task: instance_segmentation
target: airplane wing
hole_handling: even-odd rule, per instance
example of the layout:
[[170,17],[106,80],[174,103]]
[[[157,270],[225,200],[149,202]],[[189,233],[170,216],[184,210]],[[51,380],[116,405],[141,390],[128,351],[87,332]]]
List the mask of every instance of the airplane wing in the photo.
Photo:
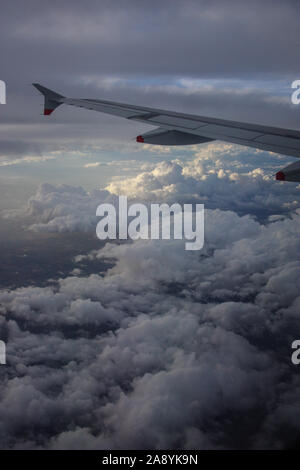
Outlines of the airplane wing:
[[[35,82],[33,85],[45,98],[44,115],[50,115],[61,103],[101,112],[159,127],[136,137],[137,142],[162,145],[182,145],[197,144],[215,140],[219,140],[300,158],[300,131],[279,128],[247,123],[188,114],[153,108],[138,106],[103,100],[79,99],[67,98]],[[290,180],[284,169],[276,174],[276,179],[283,180]],[[293,181],[300,181],[300,162],[299,167],[293,169]]]

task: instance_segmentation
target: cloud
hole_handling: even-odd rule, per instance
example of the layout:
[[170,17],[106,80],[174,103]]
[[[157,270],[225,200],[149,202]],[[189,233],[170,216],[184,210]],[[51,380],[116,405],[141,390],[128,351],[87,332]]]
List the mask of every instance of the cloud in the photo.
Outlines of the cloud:
[[[280,448],[289,446],[300,432],[298,422],[291,411],[298,406],[297,379],[290,365],[291,343],[299,334],[299,263],[293,255],[299,251],[300,212],[296,212],[292,217],[274,221],[265,227],[248,216],[239,216],[231,211],[208,210],[206,217],[207,238],[204,249],[198,253],[186,252],[181,241],[139,241],[122,245],[110,244],[87,255],[95,260],[114,259],[114,266],[101,275],[95,274],[85,277],[70,276],[44,288],[29,287],[0,292],[2,332],[6,332],[9,367],[1,384],[1,415],[0,434],[3,447],[28,448],[165,448]],[[84,254],[76,260],[78,270],[85,261]],[[286,430],[284,435],[279,432],[283,424]]]
[[[259,2],[254,2],[255,8],[232,1],[225,5],[219,1],[197,3],[193,1],[187,1],[184,6],[178,1],[173,2],[172,9],[168,2],[152,3],[131,1],[125,10],[121,2],[101,5],[97,2],[91,2],[89,11],[85,11],[79,2],[54,3],[51,7],[47,7],[41,11],[36,0],[30,0],[21,20],[9,6],[4,9],[2,34],[11,40],[6,46],[11,51],[20,41],[25,47],[24,61],[29,59],[29,67],[34,66],[35,56],[41,48],[45,48],[45,57],[41,57],[40,68],[50,71],[54,58],[59,66],[64,65],[64,73],[76,72],[79,68],[89,74],[99,70],[100,65],[93,59],[96,51],[101,57],[101,70],[112,72],[119,70],[132,70],[132,74],[153,72],[176,74],[186,71],[192,75],[211,75],[221,72],[231,76],[241,73],[246,74],[257,70],[267,73],[281,74],[284,66],[287,73],[296,71],[293,54],[299,34],[295,17],[299,6],[293,1],[289,1],[284,4],[278,1],[268,1],[263,5]],[[289,39],[277,35],[278,29],[288,27],[290,35]],[[185,53],[186,49],[199,60],[189,61]],[[124,51],[136,46],[136,54],[125,55]],[[159,10],[160,14],[155,23],[148,20]],[[48,54],[58,45],[55,58]],[[70,53],[69,61],[63,60],[66,50]],[[28,45],[32,46],[32,58],[27,52]],[[142,51],[149,60],[140,61]],[[126,28],[128,35],[121,34]],[[235,39],[239,37],[240,45]],[[208,52],[215,51],[215,55]]]
[[[140,173],[135,177],[124,179],[115,179],[106,187],[111,193],[122,194],[142,200],[175,202],[203,202],[207,208],[220,208],[224,210],[231,209],[241,214],[246,213],[252,213],[258,216],[274,215],[274,211],[285,212],[297,208],[299,203],[299,187],[295,185],[289,187],[278,184],[274,179],[274,174],[276,166],[275,159],[272,164],[266,161],[266,152],[255,151],[255,161],[246,151],[237,146],[216,144],[214,148],[199,149],[196,153],[196,157],[186,161],[179,159],[172,161],[159,163],[153,169]],[[256,166],[265,161],[264,168]]]
[[[36,231],[53,232],[94,231],[97,223],[96,208],[101,203],[111,203],[118,208],[118,195],[125,195],[132,201],[148,203],[153,202],[182,203],[203,203],[206,209],[232,210],[241,215],[250,214],[261,220],[272,221],[284,214],[290,216],[299,206],[299,184],[281,184],[274,180],[274,174],[279,165],[278,161],[262,151],[255,151],[251,157],[242,147],[232,145],[214,144],[214,146],[193,150],[190,159],[179,158],[154,164],[141,165],[136,161],[128,161],[128,165],[134,169],[136,176],[119,178],[115,176],[105,189],[88,192],[81,187],[74,187],[66,184],[60,185],[42,184],[35,194],[28,200],[26,207],[19,211],[5,211],[6,217],[15,217],[21,215],[31,222],[30,229]],[[124,170],[124,162],[108,162],[107,165],[121,165]],[[265,170],[257,166],[261,161],[265,162]],[[282,166],[283,157],[277,158]]]
[[87,232],[93,230],[97,222],[96,213],[97,206],[101,203],[108,202],[116,204],[116,196],[111,194],[105,190],[94,190],[90,193],[86,192],[82,187],[75,187],[65,184],[57,186],[46,183],[41,185],[35,195],[29,199],[25,210],[10,210],[5,212],[6,217],[15,217],[26,216],[28,220],[34,220],[37,222],[30,225],[30,229],[35,231],[58,232],[71,232],[76,231]]
[[92,162],[94,163],[89,163],[84,165],[84,168],[91,168],[100,166],[104,166],[107,164],[100,162]]
[[0,167],[3,166],[17,165],[19,164],[30,163],[28,164],[35,163],[44,162],[48,160],[51,160],[57,158],[54,156],[49,155],[45,156],[28,156],[14,159],[10,159],[2,158],[0,161]]

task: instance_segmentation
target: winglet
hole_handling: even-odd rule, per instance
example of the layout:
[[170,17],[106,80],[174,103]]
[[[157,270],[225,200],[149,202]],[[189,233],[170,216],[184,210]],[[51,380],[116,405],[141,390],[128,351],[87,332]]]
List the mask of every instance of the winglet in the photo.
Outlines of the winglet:
[[32,85],[44,96],[44,115],[50,115],[63,101],[61,100],[65,97],[61,95],[37,83],[33,83]]

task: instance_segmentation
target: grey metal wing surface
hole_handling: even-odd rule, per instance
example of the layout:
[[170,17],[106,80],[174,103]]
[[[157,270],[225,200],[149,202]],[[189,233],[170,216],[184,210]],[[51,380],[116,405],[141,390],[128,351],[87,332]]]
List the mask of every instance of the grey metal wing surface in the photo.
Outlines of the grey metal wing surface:
[[254,124],[195,115],[147,107],[139,106],[104,100],[82,99],[67,98],[36,83],[33,85],[44,95],[45,101],[44,114],[48,115],[61,104],[65,104],[101,112],[148,124],[158,128],[138,136],[137,141],[151,144],[168,145],[184,145],[208,142],[214,140],[219,140],[300,158],[300,131]]

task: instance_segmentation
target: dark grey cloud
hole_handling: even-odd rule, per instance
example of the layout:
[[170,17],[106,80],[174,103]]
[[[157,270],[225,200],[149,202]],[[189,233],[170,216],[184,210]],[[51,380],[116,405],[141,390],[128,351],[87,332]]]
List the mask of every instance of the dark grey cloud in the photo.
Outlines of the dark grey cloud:
[[41,152],[40,148],[38,144],[34,142],[14,141],[9,141],[1,140],[0,143],[0,157],[15,156],[16,154],[19,155],[39,155]]
[[[49,73],[49,78],[71,73],[88,74],[98,73],[103,70],[107,73],[148,74],[194,75],[199,76],[249,74],[256,76],[261,73],[284,75],[297,72],[299,68],[295,62],[295,54],[299,36],[297,17],[299,6],[296,1],[281,2],[276,0],[263,2],[215,1],[160,2],[131,1],[127,2],[103,2],[89,1],[87,8],[79,2],[52,2],[41,8],[38,1],[19,2],[18,7],[6,5],[2,13],[2,35],[6,38],[5,46],[6,52],[19,52],[19,58],[24,57],[18,65],[23,67],[23,76],[30,76],[33,69]],[[4,67],[11,64],[12,57],[7,54],[4,58]]]
[[[1,367],[0,440],[3,448],[101,449],[190,448],[214,449],[227,448],[289,448],[299,436],[298,402],[299,384],[297,371],[290,361],[291,343],[299,333],[299,264],[294,255],[299,249],[299,212],[291,219],[279,220],[264,227],[249,217],[240,217],[229,211],[207,211],[206,222],[208,233],[206,245],[201,253],[186,252],[181,241],[142,241],[121,245],[109,244],[87,256],[100,262],[115,259],[115,265],[104,273],[81,278],[76,275],[60,279],[57,283],[40,288],[32,286],[1,292],[1,336],[7,340],[8,367]],[[76,264],[80,268],[86,257],[81,256]]]
[[[137,241],[132,243],[110,244],[87,253],[89,245],[73,259],[72,274],[54,272],[51,280],[37,287],[35,280],[28,286],[0,291],[0,337],[7,341],[8,367],[1,366],[0,405],[0,443],[3,448],[99,449],[192,448],[208,449],[241,448],[285,448],[293,446],[300,434],[298,411],[299,382],[296,367],[291,364],[291,342],[299,336],[299,262],[295,256],[299,251],[299,233],[300,219],[296,187],[273,182],[263,172],[251,169],[248,173],[233,173],[230,161],[222,166],[217,154],[212,162],[204,150],[194,160],[183,163],[179,161],[161,163],[131,179],[111,183],[110,190],[126,186],[129,196],[146,200],[201,202],[199,198],[210,191],[207,205],[216,204],[205,213],[205,246],[199,253],[185,251],[183,241]],[[80,187],[57,186],[46,184],[29,200],[21,222],[34,223],[30,228],[44,232],[72,232],[74,239],[70,238],[69,255],[75,254],[76,232],[90,230],[96,225],[95,208],[99,202],[116,202],[116,195],[105,190],[88,193]],[[273,216],[261,223],[248,214],[262,207]],[[238,161],[239,152],[229,146],[227,157]],[[88,263],[93,263],[93,273],[86,275]],[[52,243],[53,257],[60,254]],[[232,206],[243,215],[228,209]]]

